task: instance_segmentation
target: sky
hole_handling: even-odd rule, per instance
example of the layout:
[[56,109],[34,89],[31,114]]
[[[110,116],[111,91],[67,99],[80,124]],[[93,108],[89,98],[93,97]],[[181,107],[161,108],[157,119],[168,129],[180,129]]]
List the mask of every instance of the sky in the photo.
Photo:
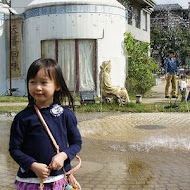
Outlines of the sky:
[[176,3],[180,5],[184,8],[186,8],[184,9],[188,8],[188,2],[190,2],[190,0],[156,0],[154,1],[158,4],[175,4]]

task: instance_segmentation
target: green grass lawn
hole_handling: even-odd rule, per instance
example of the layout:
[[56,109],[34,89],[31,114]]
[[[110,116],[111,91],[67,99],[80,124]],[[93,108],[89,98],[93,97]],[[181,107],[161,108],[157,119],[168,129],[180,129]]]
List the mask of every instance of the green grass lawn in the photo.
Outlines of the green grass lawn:
[[0,96],[0,102],[27,102],[28,101],[27,97],[22,97],[8,96]]
[[180,107],[176,108],[166,108],[164,107],[170,105],[165,103],[153,104],[143,104],[130,103],[124,106],[119,106],[116,104],[98,104],[82,106],[78,108],[76,108],[76,112],[102,112],[113,111],[137,113],[148,112],[146,113],[155,112],[188,112],[188,107],[190,107],[190,103],[189,101],[188,105],[184,102],[180,102],[176,104]]
[[[164,107],[168,105],[167,103],[151,104],[143,104],[130,103],[124,106],[119,106],[116,104],[100,104],[100,103],[85,105],[80,106],[76,106],[75,111],[78,112],[108,112],[110,111],[115,112],[129,112],[133,113],[150,112],[188,112],[188,107],[190,107],[190,102],[186,103],[187,102],[179,102],[176,104],[180,107],[176,108],[166,108]],[[26,107],[25,105],[11,105],[12,101],[13,103],[18,102],[26,102],[27,104],[27,97],[23,97],[5,96],[0,96],[0,103],[3,102],[3,105],[0,105],[0,113],[13,113],[11,112],[17,113]],[[6,107],[6,103],[7,101],[7,105]]]

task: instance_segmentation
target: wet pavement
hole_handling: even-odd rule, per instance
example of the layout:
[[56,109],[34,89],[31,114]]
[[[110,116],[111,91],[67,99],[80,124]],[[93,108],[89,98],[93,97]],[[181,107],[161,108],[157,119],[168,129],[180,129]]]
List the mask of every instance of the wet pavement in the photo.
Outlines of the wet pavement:
[[[190,120],[189,113],[117,113],[83,113],[77,114],[80,130],[83,137],[83,148],[80,154],[82,161],[82,166],[80,170],[76,172],[76,177],[80,183],[83,190],[190,190]],[[13,117],[5,114],[0,116],[0,127],[1,131],[0,136],[0,190],[10,190],[14,189],[13,184],[17,169],[17,165],[10,157],[8,153],[8,146],[10,125]],[[157,93],[154,97],[150,97],[151,101],[165,101],[161,92],[162,97],[159,97]],[[155,89],[160,87],[156,85]]]
[[[89,113],[87,114],[77,114],[79,122],[79,127],[83,137],[83,148],[80,154],[83,162],[82,167],[76,174],[77,179],[81,184],[84,190],[129,190],[140,190],[142,189],[147,190],[151,189],[162,190],[173,190],[177,189],[182,190],[190,189],[190,128],[190,124],[189,113],[137,113],[133,114],[123,113]],[[17,166],[7,153],[10,125],[12,117],[4,117],[1,117],[0,129],[1,127],[0,142],[0,189],[13,189],[13,182],[16,174]],[[8,122],[4,120],[8,118]]]

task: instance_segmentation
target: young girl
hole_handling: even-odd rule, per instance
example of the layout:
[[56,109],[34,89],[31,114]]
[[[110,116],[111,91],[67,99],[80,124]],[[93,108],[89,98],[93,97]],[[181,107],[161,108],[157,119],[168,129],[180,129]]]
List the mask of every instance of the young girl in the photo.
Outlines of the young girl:
[[185,101],[186,100],[187,86],[187,80],[186,75],[182,74],[184,75],[181,75],[180,85],[178,86],[180,86],[181,100],[181,101]]
[[[73,107],[73,99],[68,89],[64,80],[60,66],[52,59],[38,59],[32,63],[32,64],[29,68],[27,75],[27,79],[28,99],[29,103],[26,108],[15,116],[11,127],[9,148],[10,154],[15,161],[20,165],[19,169],[17,173],[15,184],[17,189],[22,190],[35,190],[39,189],[39,179],[43,179],[44,186],[44,190],[48,190],[53,189],[60,190],[65,186],[66,182],[63,170],[67,171],[71,169],[70,161],[73,159],[80,150],[82,142],[80,133],[77,127],[77,121],[75,116],[72,111],[60,105],[65,97],[67,97],[69,101],[69,105]],[[34,104],[38,107],[58,145],[61,152],[57,154],[51,140],[50,139],[39,119],[34,108]]]

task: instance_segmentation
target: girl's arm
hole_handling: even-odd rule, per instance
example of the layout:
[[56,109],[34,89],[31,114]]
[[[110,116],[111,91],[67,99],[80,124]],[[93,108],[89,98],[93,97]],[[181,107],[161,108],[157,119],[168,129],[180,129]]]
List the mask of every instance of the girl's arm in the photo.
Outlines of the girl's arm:
[[61,152],[57,154],[52,158],[51,163],[50,163],[48,168],[52,170],[59,170],[63,167],[64,163],[64,162],[68,157],[66,153],[65,152]]
[[82,145],[82,140],[81,135],[79,131],[76,117],[73,112],[72,112],[68,110],[68,114],[66,114],[65,119],[65,123],[67,130],[68,145],[70,146],[63,151],[67,154],[68,158],[68,159],[72,160],[81,149]]
[[167,74],[168,72],[168,62],[167,58],[165,58],[164,63],[164,73]]
[[32,162],[30,169],[35,173],[37,177],[42,178],[47,178],[50,174],[51,171],[49,167],[45,164],[34,162],[33,164]]
[[9,146],[9,150],[10,154],[15,161],[26,171],[28,171],[30,168],[32,163],[36,162],[37,161],[33,158],[23,153],[21,149],[22,148],[25,135],[25,131],[23,122],[21,118],[20,119],[18,114],[14,119],[12,124],[11,126],[10,137]]

